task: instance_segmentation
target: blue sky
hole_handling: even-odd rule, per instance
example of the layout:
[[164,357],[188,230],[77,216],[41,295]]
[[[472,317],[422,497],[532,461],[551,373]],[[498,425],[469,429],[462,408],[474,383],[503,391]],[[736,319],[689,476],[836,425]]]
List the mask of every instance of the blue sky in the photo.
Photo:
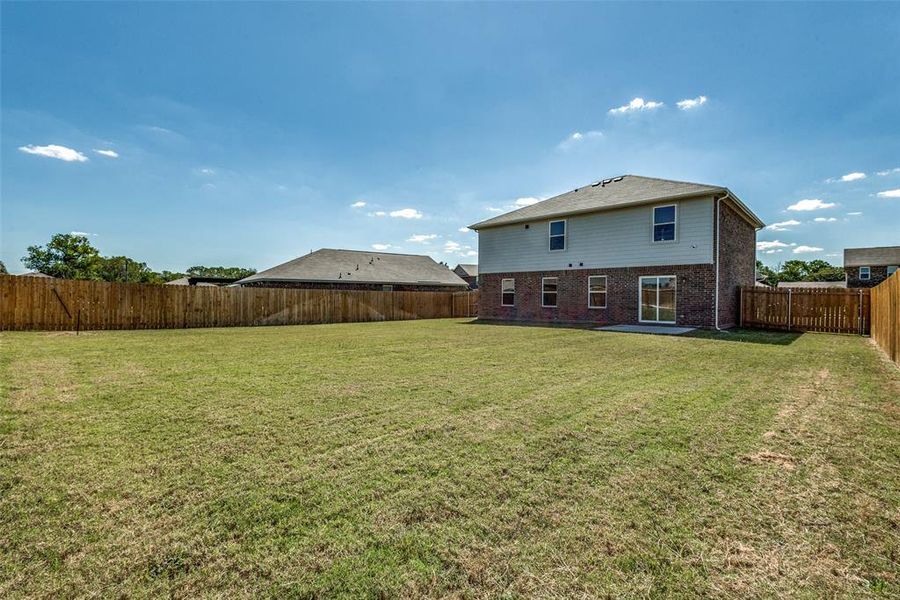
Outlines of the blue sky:
[[760,255],[769,265],[792,258],[839,260],[843,247],[900,244],[900,4],[641,5],[629,4],[64,4],[3,2],[2,7],[1,258],[13,272],[25,270],[19,261],[29,244],[45,243],[53,232],[85,231],[104,254],[126,254],[159,269],[181,270],[196,264],[250,266],[262,269],[323,246],[428,253],[452,264],[476,261],[476,234],[459,229],[519,204],[563,192],[600,178],[630,173],[727,185],[767,223],[782,225],[759,232]]

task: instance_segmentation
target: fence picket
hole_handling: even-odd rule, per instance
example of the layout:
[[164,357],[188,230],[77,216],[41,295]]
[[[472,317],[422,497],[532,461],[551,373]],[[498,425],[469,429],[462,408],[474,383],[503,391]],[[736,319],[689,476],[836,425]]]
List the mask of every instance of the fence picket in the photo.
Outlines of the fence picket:
[[10,276],[0,275],[0,330],[74,330],[77,324],[82,330],[103,329],[147,329],[302,324],[458,317],[474,317],[477,313],[477,291],[447,292],[401,292],[286,289],[282,288],[228,288],[114,283]]

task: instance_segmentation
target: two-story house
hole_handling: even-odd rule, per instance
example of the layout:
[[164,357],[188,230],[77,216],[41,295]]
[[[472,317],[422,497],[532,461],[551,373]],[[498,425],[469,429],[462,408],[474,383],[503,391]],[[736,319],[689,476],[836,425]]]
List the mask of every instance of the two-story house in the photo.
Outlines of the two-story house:
[[846,277],[846,286],[851,288],[868,287],[874,287],[892,275],[900,265],[900,245],[891,247],[848,248],[844,250],[844,259],[843,264]]
[[629,175],[603,180],[470,226],[479,233],[479,319],[608,324],[669,324],[726,329],[737,324],[739,317],[739,287],[755,285],[756,231],[765,225],[737,196],[725,187]]

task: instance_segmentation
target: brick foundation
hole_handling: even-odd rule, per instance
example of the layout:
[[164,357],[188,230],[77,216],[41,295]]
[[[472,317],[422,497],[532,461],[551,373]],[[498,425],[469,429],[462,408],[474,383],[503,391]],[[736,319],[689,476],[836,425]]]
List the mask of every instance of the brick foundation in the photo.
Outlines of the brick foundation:
[[[713,264],[601,269],[572,269],[557,271],[480,274],[479,320],[548,321],[569,323],[612,324],[638,324],[638,289],[640,276],[676,275],[676,324],[686,326],[715,327],[714,308],[715,271]],[[607,307],[599,309],[588,308],[588,275],[607,275]],[[542,308],[541,303],[541,277],[558,277],[558,299],[556,308]],[[515,307],[501,307],[501,282],[502,278],[514,278],[516,287]]]

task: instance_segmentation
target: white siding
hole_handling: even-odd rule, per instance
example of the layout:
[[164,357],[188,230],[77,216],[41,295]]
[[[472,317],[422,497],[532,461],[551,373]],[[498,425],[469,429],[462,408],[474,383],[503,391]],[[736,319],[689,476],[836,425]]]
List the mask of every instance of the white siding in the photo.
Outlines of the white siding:
[[566,250],[550,252],[548,246],[549,220],[530,222],[528,230],[523,223],[479,230],[479,273],[521,272],[566,269],[571,262],[573,268],[602,268],[713,263],[713,199],[708,197],[675,202],[677,209],[676,242],[652,243],[652,207],[670,203],[664,202],[596,213],[566,217],[567,223]]

